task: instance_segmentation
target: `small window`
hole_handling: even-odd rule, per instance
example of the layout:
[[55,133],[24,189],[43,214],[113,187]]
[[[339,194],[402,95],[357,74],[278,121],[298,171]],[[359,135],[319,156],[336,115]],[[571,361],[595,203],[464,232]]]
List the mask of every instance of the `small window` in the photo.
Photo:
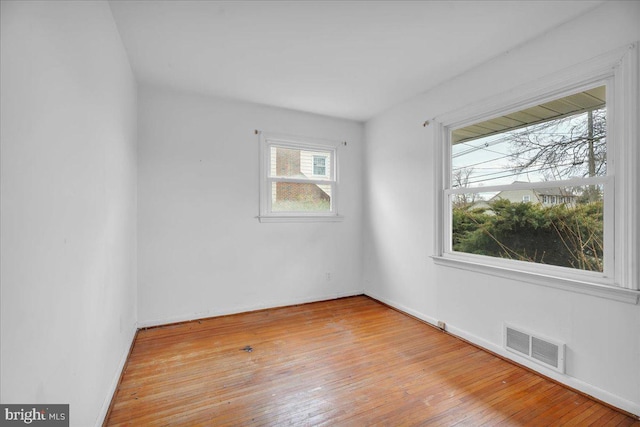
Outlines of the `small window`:
[[261,133],[261,154],[262,158],[260,210],[260,222],[277,221],[306,221],[339,220],[337,205],[338,184],[337,179],[337,153],[338,142]]
[[327,158],[326,156],[314,155],[313,158],[313,175],[320,176],[325,176],[326,174],[326,162]]
[[522,199],[522,201],[526,203],[526,202],[530,202],[531,200],[530,195],[524,195]]

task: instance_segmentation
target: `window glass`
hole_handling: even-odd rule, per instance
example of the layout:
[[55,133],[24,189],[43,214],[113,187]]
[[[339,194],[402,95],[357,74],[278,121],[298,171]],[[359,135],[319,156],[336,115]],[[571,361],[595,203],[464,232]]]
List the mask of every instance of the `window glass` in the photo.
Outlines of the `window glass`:
[[531,108],[452,131],[452,187],[480,187],[490,185],[510,184],[515,181],[534,182],[569,179],[575,177],[606,176],[606,124],[605,85],[600,87],[569,96]]
[[[272,145],[270,149],[270,176],[279,177],[326,179],[330,178],[328,172],[330,167],[329,160],[331,153],[329,152],[308,150]],[[315,173],[319,171],[323,173]]]
[[327,158],[326,156],[322,156],[314,155],[313,158],[313,174],[316,175],[322,176],[326,175],[326,162]]
[[331,185],[319,185],[307,183],[275,182],[272,185],[272,210],[275,212],[329,212],[331,209]]
[[604,194],[607,189],[607,141],[606,88],[601,86],[499,117],[454,130],[451,134],[451,167],[449,199],[451,212],[452,244],[453,251],[602,272],[604,261]]
[[343,218],[338,214],[337,197],[338,192],[337,171],[337,156],[339,142],[319,139],[297,137],[289,135],[269,134],[261,133],[261,145],[260,222],[310,221],[339,221]]

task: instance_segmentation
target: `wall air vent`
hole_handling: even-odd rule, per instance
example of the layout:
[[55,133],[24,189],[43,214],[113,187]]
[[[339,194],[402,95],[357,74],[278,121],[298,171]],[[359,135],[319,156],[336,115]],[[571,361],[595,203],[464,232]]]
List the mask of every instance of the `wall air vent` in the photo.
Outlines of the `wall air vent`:
[[542,337],[505,323],[504,328],[504,345],[506,349],[535,362],[559,372],[564,373],[564,362],[565,344]]
[[506,328],[506,345],[507,349],[513,350],[529,357],[530,353],[530,343],[531,339],[530,335],[516,330],[512,328]]

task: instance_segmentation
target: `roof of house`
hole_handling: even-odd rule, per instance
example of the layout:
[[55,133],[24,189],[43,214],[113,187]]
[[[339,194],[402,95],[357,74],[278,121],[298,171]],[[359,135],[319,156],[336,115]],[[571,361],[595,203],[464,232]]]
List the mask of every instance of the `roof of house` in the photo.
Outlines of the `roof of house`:
[[471,125],[454,131],[452,135],[452,144],[471,141],[476,139],[525,127],[531,125],[573,115],[578,113],[602,108],[606,101],[605,86],[596,88],[551,101],[519,111]]

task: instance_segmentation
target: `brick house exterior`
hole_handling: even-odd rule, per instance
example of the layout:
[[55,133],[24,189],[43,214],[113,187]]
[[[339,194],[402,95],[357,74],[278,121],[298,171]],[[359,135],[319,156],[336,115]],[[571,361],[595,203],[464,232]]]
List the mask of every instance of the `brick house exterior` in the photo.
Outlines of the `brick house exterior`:
[[[309,152],[299,150],[280,147],[274,147],[275,155],[275,175],[286,177],[309,177],[313,172],[313,155]],[[278,201],[321,200],[330,202],[330,190],[322,188],[316,184],[306,183],[299,183],[277,182],[274,189],[275,193],[273,200]],[[311,165],[311,174],[309,174],[307,163]],[[303,173],[303,169],[306,169],[307,174]],[[272,168],[273,166],[273,153],[272,151]]]

